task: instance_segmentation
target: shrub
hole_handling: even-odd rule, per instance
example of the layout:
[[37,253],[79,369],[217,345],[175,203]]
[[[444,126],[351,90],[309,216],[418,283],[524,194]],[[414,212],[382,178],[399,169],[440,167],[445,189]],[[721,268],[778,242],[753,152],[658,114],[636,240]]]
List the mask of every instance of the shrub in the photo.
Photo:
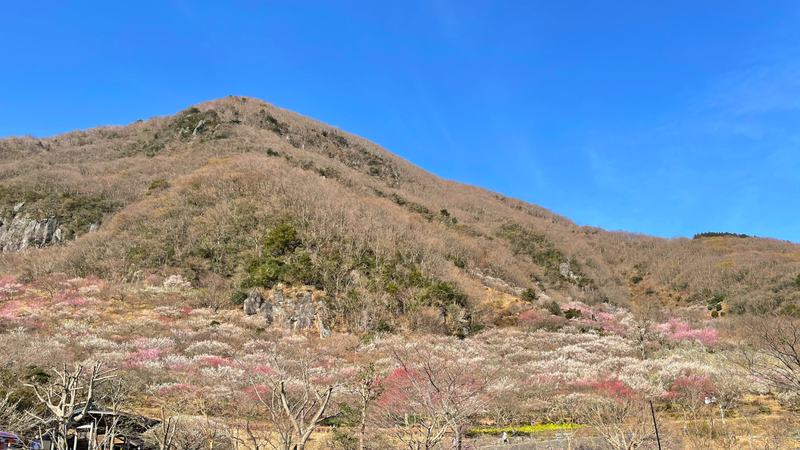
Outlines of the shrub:
[[247,294],[244,292],[238,290],[233,292],[230,298],[230,300],[231,304],[235,306],[242,306],[247,298]]
[[630,280],[632,284],[637,284],[643,280],[643,277],[638,275],[633,277]]
[[800,307],[797,307],[799,306],[794,304],[790,304],[785,306],[780,310],[780,314],[795,317],[800,318]]
[[552,301],[544,303],[542,306],[545,310],[549,311],[552,315],[557,316],[563,316],[563,313],[559,304],[554,300],[552,300]]
[[293,252],[297,248],[302,244],[301,240],[297,237],[297,230],[291,225],[285,223],[281,223],[269,232],[263,243],[265,250],[273,255],[278,256]]
[[578,309],[571,308],[564,311],[564,317],[569,320],[576,318],[581,318],[582,316],[581,311]]
[[422,298],[428,305],[433,306],[442,307],[453,304],[465,307],[467,304],[468,297],[457,289],[453,283],[439,282],[428,287],[427,291]]
[[537,297],[536,296],[535,290],[530,288],[527,288],[522,290],[521,296],[521,300],[531,303],[535,301]]
[[286,269],[285,264],[281,259],[274,257],[269,257],[262,260],[252,259],[248,271],[250,276],[242,282],[241,288],[263,287],[270,288],[279,282],[283,280],[283,276]]
[[282,136],[289,133],[289,128],[288,124],[279,121],[274,117],[263,109],[257,114],[258,124],[261,128],[267,129],[277,134]]
[[165,190],[170,187],[170,183],[165,179],[159,179],[152,182],[148,189],[146,193],[147,196],[151,195],[156,192],[160,191]]
[[297,261],[291,264],[287,264],[282,279],[289,284],[302,285],[309,285],[317,287],[321,287],[317,276],[318,272],[311,259],[307,253],[303,252],[297,259]]

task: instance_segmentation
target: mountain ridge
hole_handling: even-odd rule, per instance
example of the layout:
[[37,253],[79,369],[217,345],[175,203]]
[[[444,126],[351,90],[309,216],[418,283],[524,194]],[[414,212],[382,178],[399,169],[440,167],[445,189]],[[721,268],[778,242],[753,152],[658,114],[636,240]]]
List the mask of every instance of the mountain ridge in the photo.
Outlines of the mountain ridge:
[[[20,254],[2,253],[0,268],[33,280],[54,272],[131,281],[136,273],[182,274],[195,283],[213,274],[229,281],[232,289],[283,284],[315,286],[343,303],[353,303],[343,315],[375,307],[366,325],[351,317],[351,327],[368,331],[382,322],[403,322],[409,311],[424,308],[454,309],[449,313],[474,323],[503,323],[519,312],[512,307],[487,308],[487,278],[503,281],[491,286],[519,298],[523,290],[560,301],[576,299],[655,311],[661,308],[703,304],[717,297],[725,298],[725,310],[778,309],[799,301],[794,278],[800,270],[800,245],[768,238],[721,236],[670,239],[582,226],[547,209],[482,188],[439,178],[370,141],[256,99],[231,96],[198,104],[173,115],[157,117],[125,126],[101,127],[38,139],[9,137],[0,140],[0,214],[4,223],[21,212],[41,220],[57,216],[68,243]],[[289,251],[270,250],[263,242],[282,224],[294,230],[298,244]],[[12,210],[27,198],[19,213]]]

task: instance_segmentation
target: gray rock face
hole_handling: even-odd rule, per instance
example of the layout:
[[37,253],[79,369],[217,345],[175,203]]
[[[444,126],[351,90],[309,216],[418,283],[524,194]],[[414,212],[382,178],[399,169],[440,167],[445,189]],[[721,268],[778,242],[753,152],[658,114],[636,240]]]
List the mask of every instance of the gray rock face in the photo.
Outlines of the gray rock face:
[[[274,325],[284,330],[304,330],[316,328],[320,331],[321,337],[329,337],[332,331],[324,324],[324,320],[327,316],[327,306],[324,301],[314,302],[311,290],[298,293],[295,300],[290,297],[284,297],[284,291],[279,289],[275,291],[273,300],[265,299],[258,310],[259,316],[264,318],[268,325]],[[245,312],[248,313],[246,299],[245,304]]]
[[244,303],[244,310],[245,314],[249,315],[253,315],[257,314],[262,306],[262,298],[260,292],[256,289],[254,289],[249,292],[247,297]]
[[0,249],[4,252],[8,252],[15,251],[22,252],[30,247],[37,248],[41,248],[52,242],[58,244],[61,240],[61,231],[58,227],[58,222],[56,218],[51,218],[40,221],[33,219],[27,213],[15,216],[10,222],[0,223]]
[[572,272],[571,272],[570,268],[569,263],[565,262],[563,262],[559,264],[559,271],[562,276],[566,278],[574,279],[578,279],[579,277]]
[[205,124],[203,120],[201,120],[195,128],[192,134],[194,136],[202,132],[204,128]]

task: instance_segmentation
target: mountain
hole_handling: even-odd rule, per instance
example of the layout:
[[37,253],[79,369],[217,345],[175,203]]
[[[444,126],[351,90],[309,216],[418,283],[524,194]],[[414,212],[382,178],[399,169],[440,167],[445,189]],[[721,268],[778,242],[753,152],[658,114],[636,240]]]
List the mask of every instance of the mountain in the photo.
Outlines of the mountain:
[[0,272],[16,275],[23,284],[58,272],[70,277],[95,276],[116,284],[179,275],[197,286],[221,286],[225,297],[238,304],[250,288],[307,287],[326,297],[340,328],[366,333],[383,328],[407,328],[462,333],[485,326],[515,323],[523,305],[535,300],[564,302],[575,298],[586,304],[608,303],[657,317],[663,309],[697,305],[725,313],[800,312],[800,245],[784,241],[717,233],[670,239],[582,226],[544,208],[480,188],[438,178],[367,140],[256,99],[232,96],[195,105],[174,115],[141,120],[126,126],[106,126],[44,138],[18,137],[0,139]]

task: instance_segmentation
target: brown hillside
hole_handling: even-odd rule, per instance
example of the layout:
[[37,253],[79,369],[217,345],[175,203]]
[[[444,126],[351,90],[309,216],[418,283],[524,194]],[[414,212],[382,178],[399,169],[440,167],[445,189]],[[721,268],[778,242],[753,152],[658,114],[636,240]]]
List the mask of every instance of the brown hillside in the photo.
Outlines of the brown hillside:
[[[513,302],[496,300],[498,290],[518,298],[524,288],[557,300],[579,297],[586,303],[634,304],[644,312],[693,303],[724,302],[724,312],[786,310],[799,301],[800,245],[771,239],[731,237],[665,239],[580,226],[541,207],[479,188],[436,177],[364,139],[253,98],[229,97],[197,105],[170,117],[158,117],[121,127],[102,127],[45,138],[9,138],[0,140],[0,216],[5,223],[24,212],[39,219],[57,217],[66,243],[21,253],[7,252],[0,255],[0,270],[32,280],[56,272],[121,281],[139,279],[153,273],[163,276],[178,273],[197,283],[215,273],[239,289],[277,284],[308,285],[325,291],[351,328],[366,331],[385,323],[396,323],[409,312],[440,309],[466,323],[480,324],[505,320],[495,310],[513,308]],[[90,234],[93,223],[101,226]]]

